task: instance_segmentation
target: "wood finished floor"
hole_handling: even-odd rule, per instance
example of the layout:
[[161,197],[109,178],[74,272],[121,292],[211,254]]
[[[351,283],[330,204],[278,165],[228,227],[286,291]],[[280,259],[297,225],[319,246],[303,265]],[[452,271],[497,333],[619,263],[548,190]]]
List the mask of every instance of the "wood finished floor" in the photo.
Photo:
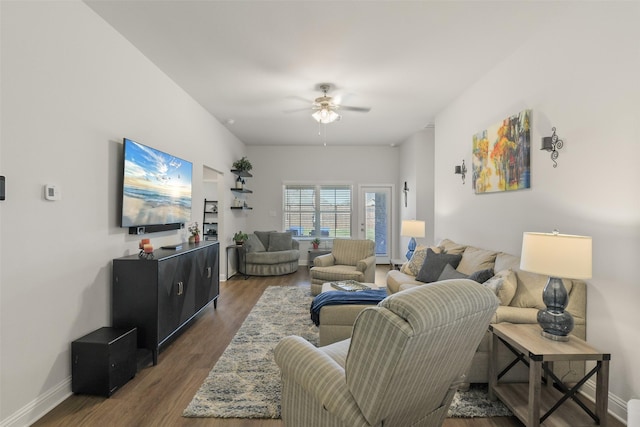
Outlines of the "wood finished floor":
[[[285,276],[264,278],[252,277],[246,280],[237,276],[226,282],[221,282],[221,291],[217,309],[208,306],[193,324],[160,354],[158,366],[145,368],[110,398],[81,395],[71,396],[39,420],[34,426],[115,426],[119,427],[176,426],[246,427],[283,427],[281,420],[245,419],[183,418],[182,413],[267,286],[306,286],[309,282],[308,270],[302,266],[297,273]],[[521,423],[513,416],[481,419],[446,419],[444,427],[522,427]],[[379,265],[376,274],[376,283],[383,284],[388,267]],[[609,427],[622,427],[621,423],[609,417]]]

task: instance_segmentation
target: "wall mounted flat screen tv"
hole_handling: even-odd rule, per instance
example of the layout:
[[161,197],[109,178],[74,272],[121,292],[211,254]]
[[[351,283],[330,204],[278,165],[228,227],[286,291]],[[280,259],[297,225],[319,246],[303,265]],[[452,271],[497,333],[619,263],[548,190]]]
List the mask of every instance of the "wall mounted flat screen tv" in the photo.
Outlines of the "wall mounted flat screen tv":
[[[148,227],[153,226],[172,224],[182,224],[191,220],[192,194],[192,163],[161,151],[125,138],[123,143],[124,149],[124,165],[122,203],[122,227],[147,227],[147,231],[159,231],[164,229]],[[163,228],[165,229],[176,229],[180,227]]]

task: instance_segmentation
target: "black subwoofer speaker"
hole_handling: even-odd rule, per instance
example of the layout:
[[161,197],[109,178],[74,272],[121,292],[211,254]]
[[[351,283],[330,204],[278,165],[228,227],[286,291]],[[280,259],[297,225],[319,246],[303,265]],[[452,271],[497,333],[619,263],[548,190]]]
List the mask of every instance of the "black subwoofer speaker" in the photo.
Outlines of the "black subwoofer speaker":
[[73,393],[98,395],[109,397],[136,375],[137,368],[137,328],[119,328],[103,327],[72,342],[72,389]]

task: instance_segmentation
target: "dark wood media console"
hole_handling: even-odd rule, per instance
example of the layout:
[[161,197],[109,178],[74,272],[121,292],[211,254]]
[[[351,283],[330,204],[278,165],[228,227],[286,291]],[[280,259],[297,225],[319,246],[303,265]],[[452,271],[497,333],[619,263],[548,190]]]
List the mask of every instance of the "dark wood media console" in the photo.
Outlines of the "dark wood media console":
[[115,328],[136,327],[138,348],[150,349],[153,356],[153,365],[157,364],[159,351],[162,345],[166,343],[208,304],[213,300],[216,309],[219,292],[219,242],[206,241],[195,244],[183,244],[182,249],[175,250],[159,249],[154,252],[154,259],[143,259],[136,255],[113,259],[112,312],[112,323]]

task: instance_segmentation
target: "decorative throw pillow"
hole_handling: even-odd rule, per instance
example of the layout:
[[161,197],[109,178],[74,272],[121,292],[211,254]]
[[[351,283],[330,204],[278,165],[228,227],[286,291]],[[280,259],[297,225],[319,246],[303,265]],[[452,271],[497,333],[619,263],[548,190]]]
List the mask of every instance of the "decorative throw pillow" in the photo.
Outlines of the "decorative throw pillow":
[[[405,274],[416,276],[420,270],[425,259],[428,247],[424,245],[420,245],[416,247],[413,255],[409,261],[403,264],[400,271]],[[440,248],[436,247],[430,247],[436,254],[441,252]]]
[[438,278],[438,281],[444,280],[455,279],[461,279],[468,278],[468,276],[458,271],[449,264],[446,264],[442,272]]
[[462,255],[457,255],[442,253],[439,254],[434,252],[431,248],[428,248],[425,260],[416,278],[416,280],[427,283],[436,282],[447,264],[449,264],[454,268],[456,268],[460,262]]
[[245,250],[248,252],[264,252],[267,250],[266,249],[261,241],[254,233],[248,235],[248,239],[244,242]]
[[[461,261],[457,269],[463,273],[469,275],[476,271],[488,269],[494,267],[497,252],[469,246],[463,252]],[[453,252],[447,251],[448,254]]]
[[468,278],[482,284],[484,283],[492,277],[494,276],[494,270],[491,268],[488,269],[480,270],[473,273],[468,276]]
[[276,232],[276,230],[273,230],[269,231],[254,231],[254,234],[259,238],[263,245],[265,249],[270,247],[269,246],[269,238],[270,234]]
[[269,237],[269,245],[268,250],[269,252],[289,250],[292,249],[292,232],[272,232]]
[[500,301],[500,305],[504,306],[508,306],[511,302],[516,292],[517,286],[517,281],[515,273],[511,269],[501,271],[491,278],[483,283],[483,286],[487,287],[493,291]]

